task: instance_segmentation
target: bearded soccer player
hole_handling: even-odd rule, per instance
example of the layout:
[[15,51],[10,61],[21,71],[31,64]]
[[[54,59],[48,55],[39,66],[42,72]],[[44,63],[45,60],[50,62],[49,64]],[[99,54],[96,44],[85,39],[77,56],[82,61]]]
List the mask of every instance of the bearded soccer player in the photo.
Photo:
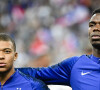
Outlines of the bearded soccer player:
[[45,68],[36,69],[34,68],[21,68],[20,70],[25,73],[42,80],[47,84],[51,84],[66,85],[71,86],[73,90],[100,90],[100,9],[98,9],[94,11],[91,18],[89,22],[89,27],[88,32],[89,32],[88,36],[89,34],[89,39],[92,46],[92,53],[91,55],[87,55],[75,56],[68,58],[61,62],[55,65]]

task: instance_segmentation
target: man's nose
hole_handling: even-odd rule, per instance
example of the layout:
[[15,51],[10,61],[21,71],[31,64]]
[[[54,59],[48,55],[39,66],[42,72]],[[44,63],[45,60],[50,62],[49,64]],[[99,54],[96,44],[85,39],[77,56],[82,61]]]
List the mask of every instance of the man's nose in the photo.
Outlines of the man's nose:
[[4,58],[4,54],[1,50],[0,52],[0,60],[3,60]]
[[94,31],[99,31],[100,33],[100,24],[96,24],[94,28]]

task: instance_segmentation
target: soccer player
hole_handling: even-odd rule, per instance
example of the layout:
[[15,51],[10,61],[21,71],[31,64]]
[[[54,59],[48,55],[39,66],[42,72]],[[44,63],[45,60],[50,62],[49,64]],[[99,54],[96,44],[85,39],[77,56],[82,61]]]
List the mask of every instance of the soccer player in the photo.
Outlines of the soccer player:
[[28,76],[17,70],[16,72],[13,65],[13,63],[17,58],[18,55],[16,51],[16,46],[14,41],[9,35],[2,33],[0,33],[0,90],[48,90],[47,86],[41,81],[34,78],[32,78],[29,76]]
[[51,84],[66,85],[71,86],[73,90],[100,90],[100,9],[98,9],[94,11],[91,18],[89,22],[89,30],[88,28],[89,34],[89,39],[92,46],[92,54],[90,55],[75,56],[68,58],[60,63],[57,64],[46,68],[34,69],[36,68],[23,68],[23,69],[21,68],[20,70],[25,73],[42,80],[47,84]]

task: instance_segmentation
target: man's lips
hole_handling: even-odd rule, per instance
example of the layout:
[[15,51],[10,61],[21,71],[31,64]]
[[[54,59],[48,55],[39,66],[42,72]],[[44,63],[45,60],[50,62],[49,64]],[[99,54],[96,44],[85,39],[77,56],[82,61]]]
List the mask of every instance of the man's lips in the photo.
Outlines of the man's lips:
[[6,63],[0,63],[0,67],[5,66],[6,66]]
[[100,35],[92,35],[91,38],[94,39],[100,39]]

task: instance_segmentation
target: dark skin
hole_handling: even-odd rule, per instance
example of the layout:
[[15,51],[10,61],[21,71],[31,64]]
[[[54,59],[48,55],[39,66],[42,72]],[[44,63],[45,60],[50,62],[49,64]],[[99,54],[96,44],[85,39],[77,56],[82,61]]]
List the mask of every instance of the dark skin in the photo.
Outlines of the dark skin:
[[100,13],[97,13],[93,15],[90,20],[89,25],[89,30],[88,30],[89,32],[89,36],[90,42],[93,47],[92,50],[94,51],[92,52],[94,56],[99,57],[100,57]]

